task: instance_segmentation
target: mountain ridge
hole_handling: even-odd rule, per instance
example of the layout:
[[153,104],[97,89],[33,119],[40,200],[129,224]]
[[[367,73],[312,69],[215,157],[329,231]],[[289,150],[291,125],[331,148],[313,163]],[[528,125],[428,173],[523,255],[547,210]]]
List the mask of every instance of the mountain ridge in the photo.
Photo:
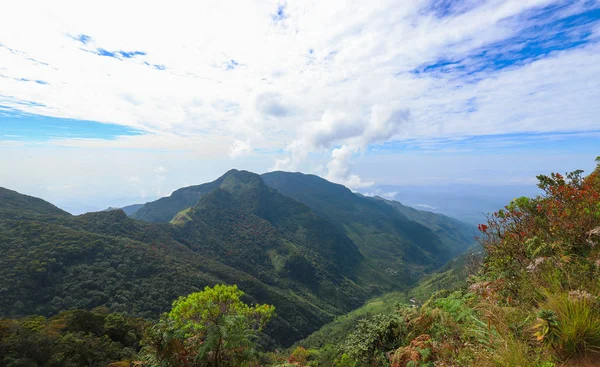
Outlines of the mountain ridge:
[[[415,271],[429,270],[428,264],[438,267],[455,255],[469,247],[463,235],[456,239],[441,239],[425,225],[409,218],[405,214],[385,203],[377,203],[370,199],[354,193],[342,185],[332,183],[318,176],[294,172],[275,171],[260,175],[266,185],[308,206],[318,215],[329,220],[353,240],[357,244],[362,244],[361,252],[368,248],[372,252],[378,252],[377,257],[381,258],[391,271],[399,271],[392,269],[403,265],[402,261],[392,262],[388,261],[390,255],[401,258],[414,265],[416,270],[407,271],[404,275],[409,276]],[[152,222],[169,222],[180,212],[194,205],[201,197],[217,187],[233,172],[248,172],[246,171],[230,170],[218,179],[208,183],[178,189],[170,196],[148,203],[131,217]],[[367,210],[359,215],[367,216],[372,229],[366,230],[349,227],[349,221],[362,222],[363,220],[352,213],[358,204]],[[403,246],[407,249],[402,253],[384,254],[389,249],[395,250]],[[381,242],[387,242],[380,249],[376,248]],[[451,248],[458,243],[457,249]],[[378,239],[369,239],[379,235]],[[347,218],[349,214],[355,217]],[[280,182],[282,177],[284,182]]]
[[[349,223],[317,213],[311,206],[268,185],[263,176],[245,171],[231,170],[213,182],[180,189],[168,197],[146,204],[130,217],[122,210],[94,212],[73,216],[42,200],[4,189],[0,198],[0,249],[6,256],[0,258],[0,315],[13,316],[29,314],[52,315],[61,310],[74,308],[87,309],[102,306],[131,315],[154,317],[167,310],[173,299],[214,284],[237,284],[246,291],[248,301],[275,304],[279,315],[266,332],[275,345],[288,345],[316,330],[336,316],[360,306],[366,299],[389,291],[405,289],[425,271],[438,265],[410,263],[395,268],[385,263],[385,257],[398,256],[384,250],[378,258],[364,252],[364,243],[358,245],[352,237],[356,228],[348,229]],[[384,220],[387,214],[422,231],[425,227],[404,217],[388,204],[360,198],[342,186],[327,182],[325,189],[332,187],[343,192],[343,201],[334,195],[332,199],[337,206],[354,199],[372,209],[382,209],[375,220]],[[405,241],[392,231],[379,235],[389,237],[389,243],[401,245]],[[169,221],[157,223],[134,219],[138,216],[148,219]],[[193,203],[168,218],[170,214],[191,202]],[[393,222],[384,222],[383,230]],[[436,236],[428,228],[427,236]]]

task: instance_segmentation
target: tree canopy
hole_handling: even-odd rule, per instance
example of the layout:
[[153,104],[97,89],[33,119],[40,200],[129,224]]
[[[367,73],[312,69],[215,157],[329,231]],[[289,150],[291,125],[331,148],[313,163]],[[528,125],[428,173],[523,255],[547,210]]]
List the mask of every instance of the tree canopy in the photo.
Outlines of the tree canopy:
[[144,353],[147,366],[184,366],[217,367],[240,366],[256,358],[255,341],[257,334],[274,315],[275,307],[270,305],[259,305],[250,306],[240,300],[244,293],[235,286],[217,285],[213,287],[206,287],[203,291],[194,293],[175,301],[170,312],[164,315],[160,322],[149,332]]

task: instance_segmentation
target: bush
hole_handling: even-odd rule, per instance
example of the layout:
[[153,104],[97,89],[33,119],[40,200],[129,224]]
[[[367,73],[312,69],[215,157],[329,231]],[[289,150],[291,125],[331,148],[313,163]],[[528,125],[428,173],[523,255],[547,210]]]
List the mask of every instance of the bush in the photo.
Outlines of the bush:
[[[549,332],[538,333],[543,341],[547,341],[554,348],[565,358],[585,356],[591,353],[595,353],[600,352],[600,306],[596,297],[585,291],[572,291],[568,293],[549,294],[548,299],[545,305],[552,313],[555,317]],[[546,325],[549,323],[544,321],[540,325]]]

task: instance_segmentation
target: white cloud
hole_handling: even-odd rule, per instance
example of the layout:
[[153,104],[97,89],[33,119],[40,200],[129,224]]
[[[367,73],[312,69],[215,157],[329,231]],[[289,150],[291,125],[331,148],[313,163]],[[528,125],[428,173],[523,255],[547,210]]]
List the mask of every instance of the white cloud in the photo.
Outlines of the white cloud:
[[236,158],[247,154],[251,152],[252,150],[249,142],[239,141],[241,140],[235,140],[232,145],[231,150],[229,154],[231,158]]
[[371,197],[377,197],[375,196],[381,197],[388,200],[394,200],[398,194],[398,191],[387,191],[387,192],[378,188],[373,191],[363,193],[363,195]]
[[371,186],[375,183],[371,181],[365,181],[355,174],[350,174],[351,163],[350,163],[353,153],[352,149],[346,145],[343,145],[342,147],[334,149],[331,154],[331,159],[327,165],[327,173],[326,178],[331,181],[339,183],[344,185],[351,189],[357,189]]
[[433,210],[434,210],[437,208],[430,205],[424,204],[415,204],[412,206],[422,208]]
[[[55,150],[70,149],[85,152],[98,163],[110,149],[146,152],[145,161],[160,156],[170,175],[163,180],[173,184],[191,179],[174,168],[183,155],[187,163],[220,159],[218,167],[206,164],[215,172],[227,171],[233,158],[264,171],[274,163],[276,169],[318,169],[322,164],[325,177],[358,188],[368,186],[379,177],[356,171],[359,161],[374,146],[405,141],[433,146],[442,141],[500,134],[582,132],[597,129],[597,117],[600,113],[600,69],[599,24],[594,24],[587,38],[588,44],[538,57],[533,61],[498,70],[484,67],[488,61],[474,56],[485,50],[496,51],[514,49],[517,55],[522,42],[503,42],[566,14],[574,14],[598,3],[572,2],[552,14],[530,20],[527,14],[559,0],[496,0],[455,2],[460,9],[443,17],[436,13],[430,0],[358,2],[312,0],[286,3],[283,15],[277,15],[277,1],[237,2],[177,0],[168,4],[135,0],[125,2],[113,0],[92,4],[61,0],[53,2],[26,0],[13,2],[0,13],[0,105],[3,111],[16,110],[26,113],[116,123],[144,130],[149,134],[113,139],[54,139],[45,146],[54,157],[63,156]],[[152,181],[141,172],[152,172],[156,165],[145,163],[143,168],[124,166],[118,180],[128,176],[133,168],[143,183]],[[424,67],[444,61],[461,63],[438,71],[422,72]],[[30,146],[12,140],[1,142],[23,154]],[[56,176],[69,176],[70,164],[54,168]],[[29,170],[41,165],[41,161],[29,162]],[[100,56],[101,49],[117,57]],[[145,192],[156,192],[157,188],[148,186]],[[32,178],[23,174],[21,183]],[[91,37],[81,42],[81,34]]]

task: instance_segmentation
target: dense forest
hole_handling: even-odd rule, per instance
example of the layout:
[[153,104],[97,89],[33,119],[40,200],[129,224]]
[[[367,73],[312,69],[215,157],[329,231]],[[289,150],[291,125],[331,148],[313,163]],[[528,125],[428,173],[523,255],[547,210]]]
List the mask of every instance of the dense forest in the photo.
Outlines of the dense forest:
[[[386,253],[374,254],[367,251],[348,235],[345,225],[332,222],[331,217],[316,214],[311,207],[265,184],[261,176],[249,172],[233,170],[211,183],[179,190],[169,197],[141,206],[126,208],[133,216],[141,210],[157,213],[164,209],[166,222],[157,223],[131,218],[122,210],[110,210],[73,216],[45,201],[0,188],[0,245],[3,255],[0,259],[0,315],[6,317],[37,315],[52,317],[65,310],[107,307],[110,311],[154,320],[168,310],[174,299],[216,284],[236,284],[245,291],[244,301],[274,304],[279,311],[263,332],[268,346],[288,346],[313,332],[334,318],[363,304],[368,298],[393,290],[407,289],[423,274],[439,267],[443,262],[435,256],[449,258],[472,244],[463,233],[472,230],[462,223],[450,232],[442,233],[407,217],[390,206],[352,193],[346,188],[321,179],[313,195],[318,196],[326,191],[332,216],[341,218],[348,209],[347,196],[355,197],[353,207],[370,206],[371,212],[387,219],[386,227],[376,227],[365,219],[362,227],[386,237],[384,244],[408,259],[391,267]],[[409,248],[423,246],[415,229],[436,244],[452,244],[430,255],[424,251],[414,252]],[[450,223],[447,217],[435,216],[439,225]],[[172,215],[172,205],[181,210]],[[289,174],[298,179],[306,177]]]
[[[261,176],[233,170],[213,183],[179,190],[170,196],[131,211],[132,219],[119,209],[73,217],[46,202],[4,189],[0,190],[0,295],[0,364],[8,366],[394,366],[580,366],[600,357],[600,168],[586,177],[581,170],[564,175],[538,176],[541,197],[515,199],[479,226],[478,245],[463,253],[471,244],[466,226],[453,219],[407,208],[398,203],[360,196],[315,176],[277,172]],[[169,208],[158,220],[143,220],[163,207]],[[385,263],[383,254],[390,249]]]

